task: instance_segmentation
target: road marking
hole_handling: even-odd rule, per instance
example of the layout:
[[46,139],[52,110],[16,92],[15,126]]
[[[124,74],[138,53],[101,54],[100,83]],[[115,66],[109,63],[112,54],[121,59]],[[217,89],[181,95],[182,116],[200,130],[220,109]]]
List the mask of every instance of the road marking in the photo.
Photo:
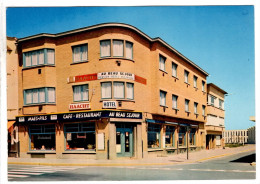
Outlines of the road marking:
[[32,172],[21,172],[13,171],[9,171],[8,174],[13,174],[26,175],[39,175],[44,174],[42,173],[36,172],[38,173]]
[[[31,169],[23,169],[19,170],[11,170],[12,173],[12,171],[17,172],[29,172],[33,170]],[[52,173],[53,171],[37,170],[32,171],[34,172],[47,173]],[[8,172],[9,172],[9,171],[8,170]]]
[[20,175],[8,174],[8,178],[11,177],[16,177],[21,178],[30,177],[27,175]]

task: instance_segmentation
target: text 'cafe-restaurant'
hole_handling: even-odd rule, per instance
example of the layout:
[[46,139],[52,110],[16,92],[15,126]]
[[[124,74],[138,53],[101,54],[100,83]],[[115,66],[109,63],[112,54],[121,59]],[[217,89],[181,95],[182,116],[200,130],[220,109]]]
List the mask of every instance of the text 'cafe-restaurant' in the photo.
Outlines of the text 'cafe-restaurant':
[[[106,110],[101,110],[99,111],[76,112],[68,113],[64,113],[30,116],[18,116],[17,119],[20,128],[19,130],[20,134],[24,134],[28,133],[28,140],[23,140],[25,145],[29,142],[29,148],[26,155],[21,155],[21,157],[36,158],[80,158],[107,159],[113,159],[122,156],[137,157],[141,158],[142,150],[141,148],[142,142],[141,134],[142,112],[133,112]],[[85,106],[81,108],[86,108]]]

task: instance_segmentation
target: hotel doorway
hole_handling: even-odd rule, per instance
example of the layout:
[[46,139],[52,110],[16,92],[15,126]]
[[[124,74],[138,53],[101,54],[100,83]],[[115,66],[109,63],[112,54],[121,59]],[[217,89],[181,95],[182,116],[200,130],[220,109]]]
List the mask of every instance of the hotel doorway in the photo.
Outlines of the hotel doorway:
[[131,124],[123,123],[118,123],[116,126],[116,149],[117,157],[132,157],[133,155],[133,127]]

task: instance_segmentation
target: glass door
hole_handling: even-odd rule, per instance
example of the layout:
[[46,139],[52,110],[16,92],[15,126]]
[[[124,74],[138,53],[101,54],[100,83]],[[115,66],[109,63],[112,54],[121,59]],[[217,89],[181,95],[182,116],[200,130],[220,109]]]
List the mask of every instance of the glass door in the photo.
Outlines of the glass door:
[[117,156],[120,157],[131,157],[133,154],[133,132],[131,128],[117,128],[116,131],[116,148]]

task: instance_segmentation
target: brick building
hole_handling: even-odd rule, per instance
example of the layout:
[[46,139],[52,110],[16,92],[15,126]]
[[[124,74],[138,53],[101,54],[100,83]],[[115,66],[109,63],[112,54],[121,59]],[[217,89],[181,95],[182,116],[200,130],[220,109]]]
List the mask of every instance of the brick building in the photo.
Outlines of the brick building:
[[186,151],[188,149],[193,150],[202,149],[206,147],[205,132],[205,127],[207,112],[207,87],[206,78],[209,74],[180,53],[160,38],[151,38],[140,30],[130,25],[118,23],[107,23],[55,34],[40,34],[18,39],[19,69],[18,73],[19,83],[19,115],[17,119],[19,125],[20,157],[74,158],[115,159],[119,157],[130,157],[139,158],[150,157]]
[[224,102],[224,98],[227,93],[227,92],[223,90],[214,84],[213,83],[209,83],[208,85],[207,83],[207,91],[208,95],[207,102],[207,121],[205,125],[206,133],[206,148],[208,149],[212,149],[225,146],[224,145],[224,140],[222,140],[222,135],[225,130],[225,115]]

